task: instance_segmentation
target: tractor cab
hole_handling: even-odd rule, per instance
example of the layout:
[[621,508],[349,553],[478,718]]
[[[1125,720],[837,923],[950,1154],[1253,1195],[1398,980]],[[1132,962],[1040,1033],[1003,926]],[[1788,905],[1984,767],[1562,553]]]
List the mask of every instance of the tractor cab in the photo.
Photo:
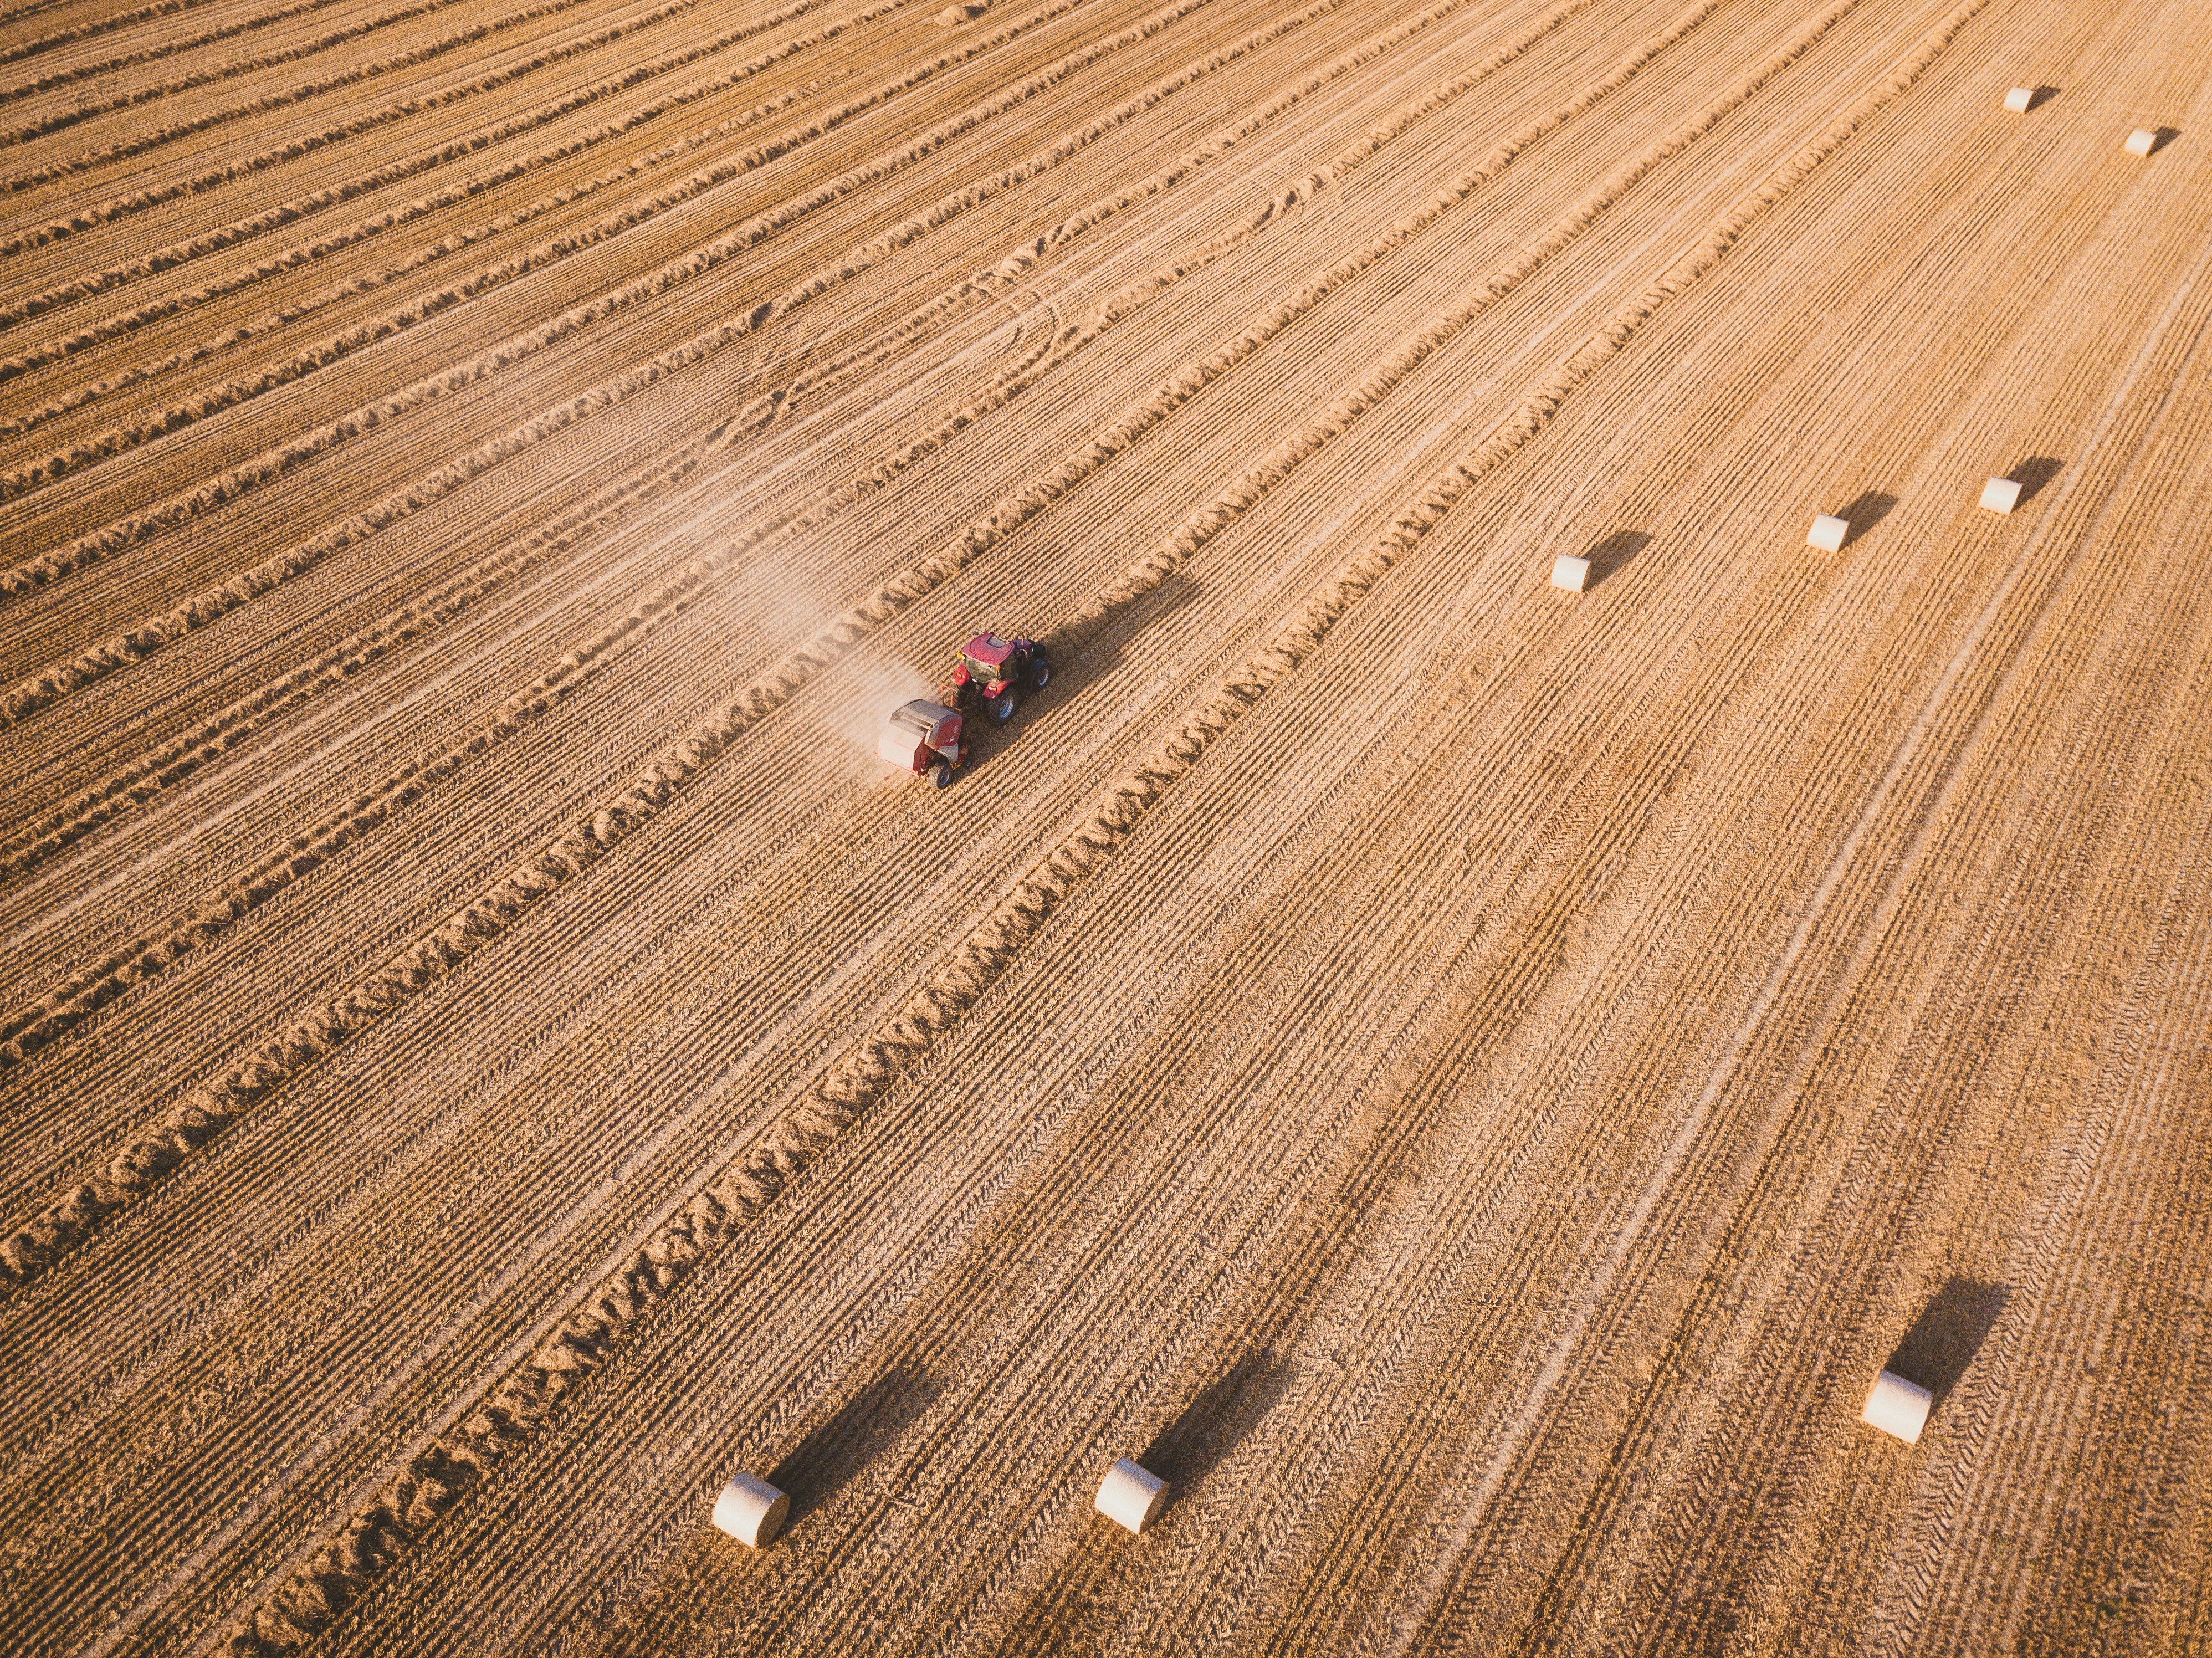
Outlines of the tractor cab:
[[944,701],[965,712],[978,705],[994,724],[1005,724],[1013,717],[1023,689],[1041,689],[1049,680],[1052,667],[1035,641],[1004,638],[987,632],[974,636],[957,653],[951,681],[939,694]]
[[1006,665],[1020,652],[1017,642],[987,633],[975,635],[959,652],[960,666],[967,670],[971,677],[987,683],[1004,681],[1013,677]]

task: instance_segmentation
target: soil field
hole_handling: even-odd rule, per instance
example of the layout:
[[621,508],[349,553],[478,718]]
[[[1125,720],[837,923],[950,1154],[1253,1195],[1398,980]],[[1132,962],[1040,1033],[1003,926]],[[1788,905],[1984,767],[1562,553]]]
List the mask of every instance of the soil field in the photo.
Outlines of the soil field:
[[[2170,0],[16,0],[0,20],[0,1639],[15,1655],[2090,1654],[2212,1653],[2212,6]],[[874,757],[884,715],[936,686],[979,629],[1042,641],[1055,670],[942,790]],[[788,1529],[756,1552],[708,1521],[739,1469],[790,1494]],[[1118,1456],[1170,1482],[1159,1519],[1132,1535],[1092,1506]],[[1859,1420],[1885,1368],[1932,1395],[1917,1444]]]

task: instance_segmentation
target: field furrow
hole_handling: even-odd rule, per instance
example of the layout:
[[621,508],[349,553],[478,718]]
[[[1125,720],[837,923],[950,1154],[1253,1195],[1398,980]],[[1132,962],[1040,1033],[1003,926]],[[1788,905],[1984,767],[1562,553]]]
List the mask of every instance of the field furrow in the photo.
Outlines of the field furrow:
[[[30,0],[0,16],[0,1646],[31,1654],[657,1654],[2172,1653],[2211,1628],[2206,1130],[2212,543],[2212,16],[2187,0]],[[1040,642],[1053,667],[940,788],[878,757],[886,713],[934,689],[979,628]],[[791,1495],[785,1533],[751,1551],[708,1521],[735,1469]],[[1117,1456],[1170,1481],[1164,1512],[1133,1537],[1091,1507]],[[1932,1395],[1917,1444],[1857,1419],[1885,1366]]]

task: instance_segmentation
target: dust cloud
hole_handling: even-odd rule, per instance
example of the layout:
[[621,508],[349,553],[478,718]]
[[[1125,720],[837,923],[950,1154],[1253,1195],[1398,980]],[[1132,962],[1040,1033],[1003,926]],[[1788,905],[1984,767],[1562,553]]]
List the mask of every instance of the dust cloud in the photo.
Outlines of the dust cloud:
[[836,740],[835,748],[849,756],[852,775],[879,781],[887,768],[875,753],[887,714],[904,701],[918,698],[934,700],[934,688],[919,671],[907,664],[862,659],[839,675],[837,684],[826,701],[822,721]]

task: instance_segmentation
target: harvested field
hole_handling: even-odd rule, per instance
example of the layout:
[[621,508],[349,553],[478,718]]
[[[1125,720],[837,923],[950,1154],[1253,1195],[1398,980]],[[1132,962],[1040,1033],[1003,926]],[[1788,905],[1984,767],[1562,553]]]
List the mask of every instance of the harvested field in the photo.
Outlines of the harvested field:
[[[0,32],[0,1649],[21,1654],[1943,1654],[2212,1652],[2212,9],[2191,0],[25,0]],[[1042,641],[1056,671],[943,791],[876,759],[877,732],[981,628]],[[708,1522],[738,1470],[789,1494],[788,1529],[756,1552]],[[1170,1482],[1141,1535],[1092,1508],[1120,1456]],[[1934,1395],[1917,1444],[1858,1419],[1885,1368]]]

